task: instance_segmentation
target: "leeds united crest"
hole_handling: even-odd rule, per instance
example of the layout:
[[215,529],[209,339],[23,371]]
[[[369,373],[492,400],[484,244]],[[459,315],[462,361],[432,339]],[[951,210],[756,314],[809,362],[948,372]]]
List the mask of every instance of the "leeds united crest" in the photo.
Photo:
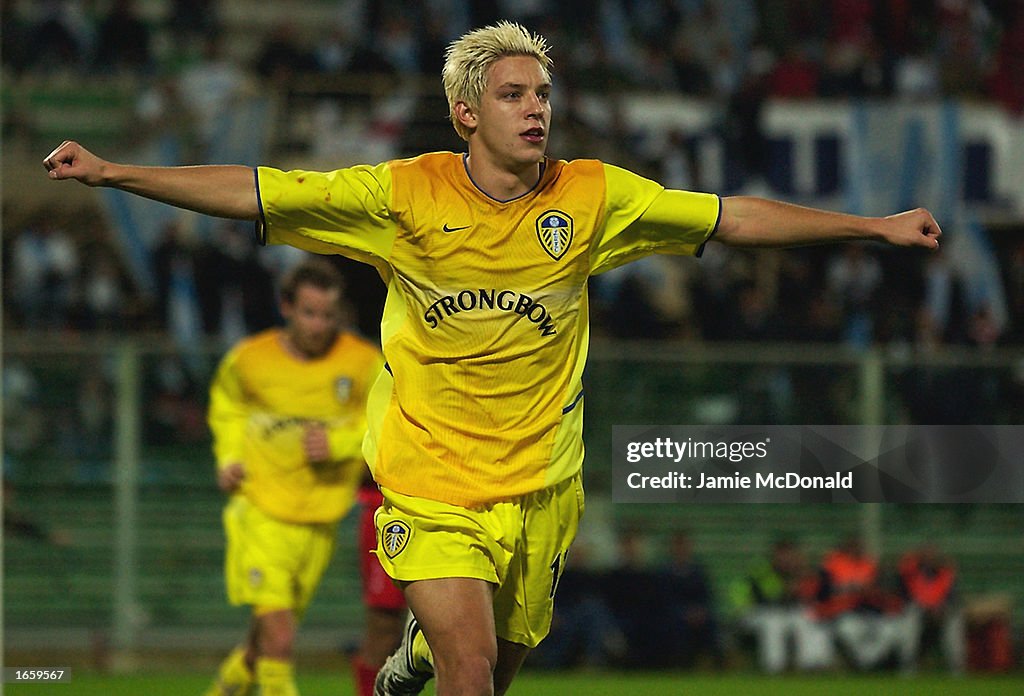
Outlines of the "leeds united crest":
[[335,396],[340,403],[345,403],[349,401],[352,392],[353,382],[351,378],[347,377],[340,377],[335,380],[334,386],[335,388]]
[[571,217],[565,213],[555,210],[550,210],[539,216],[536,223],[538,238],[543,248],[553,259],[558,260],[565,254],[573,238],[573,222]]
[[409,526],[404,522],[396,520],[385,524],[382,530],[381,541],[381,545],[382,549],[387,556],[392,559],[404,550],[408,543],[411,531]]

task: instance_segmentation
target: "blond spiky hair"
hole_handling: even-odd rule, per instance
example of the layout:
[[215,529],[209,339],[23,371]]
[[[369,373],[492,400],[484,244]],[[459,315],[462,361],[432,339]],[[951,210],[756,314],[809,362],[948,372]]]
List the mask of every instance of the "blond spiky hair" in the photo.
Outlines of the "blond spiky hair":
[[450,118],[456,131],[464,140],[468,140],[471,131],[459,122],[455,113],[455,103],[462,101],[475,109],[479,107],[491,65],[501,57],[522,55],[537,58],[549,82],[552,62],[548,55],[548,47],[545,39],[538,34],[532,34],[519,24],[506,20],[493,25],[471,31],[450,44],[446,51],[446,58],[442,73],[443,84],[450,111]]

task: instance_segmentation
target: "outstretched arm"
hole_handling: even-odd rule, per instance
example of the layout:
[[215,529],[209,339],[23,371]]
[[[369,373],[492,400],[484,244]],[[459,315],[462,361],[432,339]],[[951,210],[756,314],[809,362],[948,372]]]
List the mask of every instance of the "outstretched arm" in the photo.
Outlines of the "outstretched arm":
[[760,198],[744,196],[722,197],[722,210],[718,228],[712,239],[728,245],[741,246],[783,247],[857,240],[873,240],[906,247],[938,248],[941,230],[932,215],[926,210],[921,208],[881,218],[867,217],[832,212]]
[[91,186],[103,186],[115,188],[175,206],[218,217],[253,220],[258,219],[259,211],[253,169],[238,165],[215,165],[172,167],[149,167],[118,164],[101,159],[74,141],[65,141],[44,159],[43,163],[53,180],[74,179]]

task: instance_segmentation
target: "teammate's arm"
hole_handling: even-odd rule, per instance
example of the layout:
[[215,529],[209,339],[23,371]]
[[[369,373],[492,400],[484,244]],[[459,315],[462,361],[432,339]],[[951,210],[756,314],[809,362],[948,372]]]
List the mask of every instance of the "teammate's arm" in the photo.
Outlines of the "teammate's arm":
[[232,462],[222,466],[218,465],[217,474],[217,484],[221,491],[230,494],[238,490],[245,478],[246,472],[243,462]]
[[74,141],[65,141],[42,161],[53,180],[75,179],[90,186],[111,187],[175,206],[214,216],[235,219],[256,220],[259,215],[254,172],[251,168],[239,165],[213,165],[170,167],[150,167],[120,164],[101,159]]
[[[307,424],[303,436],[302,445],[308,461],[313,462],[338,462],[357,458],[362,459],[362,443],[367,430],[366,409],[367,392],[361,388],[355,393],[359,400],[351,417],[330,423],[314,422]],[[375,358],[366,367],[359,384],[371,384],[384,368],[384,360],[381,354],[375,350]]]
[[349,425],[329,427],[322,424],[311,424],[306,427],[303,438],[303,447],[309,462],[341,461],[348,459],[361,457],[361,447],[365,429],[365,422],[357,426]]
[[248,414],[244,393],[234,368],[236,355],[231,351],[222,361],[211,384],[209,409],[207,416],[208,422],[213,438],[213,449],[217,467],[216,476],[218,487],[226,493],[234,493],[242,484],[247,473],[243,461],[245,432]]
[[865,217],[810,208],[762,198],[744,196],[722,197],[721,218],[717,229],[711,240],[734,246],[778,247],[861,240],[881,241],[898,246],[934,249],[938,247],[941,230],[933,217],[927,210],[920,208],[885,217]]

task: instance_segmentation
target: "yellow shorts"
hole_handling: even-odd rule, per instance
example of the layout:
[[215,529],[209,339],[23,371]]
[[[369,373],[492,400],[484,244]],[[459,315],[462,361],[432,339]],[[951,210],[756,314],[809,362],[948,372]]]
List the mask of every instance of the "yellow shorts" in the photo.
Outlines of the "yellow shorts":
[[475,510],[421,498],[406,496],[383,488],[384,502],[375,515],[378,544],[376,553],[385,571],[398,582],[455,577],[477,578],[496,584],[494,607],[497,637],[533,648],[546,636],[550,628],[555,589],[584,509],[584,497],[581,474],[548,488],[513,500],[496,503]]
[[228,599],[232,605],[248,605],[263,609],[291,609],[301,617],[312,598],[334,551],[337,523],[295,524],[280,521],[268,516],[243,496],[237,494],[228,502],[222,514],[227,541],[225,571]]

